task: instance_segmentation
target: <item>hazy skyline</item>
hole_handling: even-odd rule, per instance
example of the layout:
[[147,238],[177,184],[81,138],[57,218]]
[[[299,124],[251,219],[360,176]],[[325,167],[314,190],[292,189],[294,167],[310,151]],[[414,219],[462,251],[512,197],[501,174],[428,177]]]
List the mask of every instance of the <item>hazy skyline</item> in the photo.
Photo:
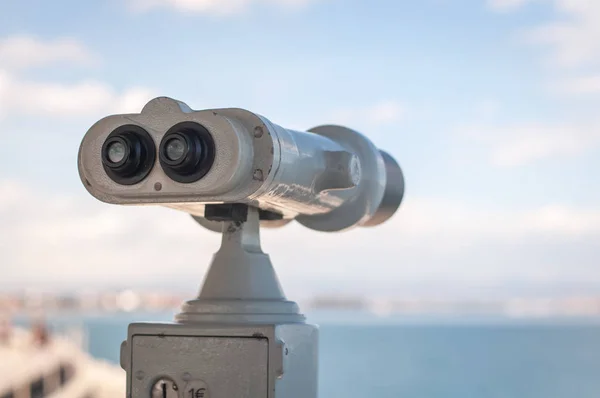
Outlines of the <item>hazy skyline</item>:
[[320,234],[295,225],[263,233],[263,249],[271,255],[287,295],[331,291],[410,295],[485,295],[600,293],[600,40],[600,3],[590,0],[430,0],[418,1],[264,0],[141,0],[92,2],[27,0],[0,4],[0,136],[3,148],[0,163],[0,288],[38,287],[53,288],[151,286],[195,290],[213,253],[218,249],[220,237],[197,226],[187,215],[168,209],[113,206],[97,202],[84,190],[77,175],[76,158],[80,140],[93,122],[110,113],[139,111],[148,100],[159,95],[173,96],[195,108],[246,107],[288,128],[306,129],[324,123],[339,123],[361,131],[398,160],[404,170],[407,187],[404,204],[393,219],[381,227],[338,234]]

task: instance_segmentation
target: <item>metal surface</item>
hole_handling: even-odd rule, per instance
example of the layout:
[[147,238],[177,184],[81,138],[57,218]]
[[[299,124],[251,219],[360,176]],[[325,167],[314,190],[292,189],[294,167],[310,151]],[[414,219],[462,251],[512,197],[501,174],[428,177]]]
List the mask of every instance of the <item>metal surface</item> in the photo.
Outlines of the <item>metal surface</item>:
[[[193,111],[183,103],[168,98],[162,97],[150,101],[139,114],[117,115],[109,116],[97,122],[86,134],[80,147],[78,166],[81,178],[89,192],[100,200],[110,203],[121,204],[138,204],[142,203],[173,204],[233,201],[242,201],[258,189],[264,182],[253,179],[249,171],[258,169],[268,171],[273,164],[272,143],[267,139],[258,141],[247,130],[262,122],[258,117],[247,111],[234,109],[224,110]],[[216,150],[215,161],[209,172],[201,179],[193,183],[178,183],[169,178],[157,163],[146,179],[133,186],[123,186],[112,181],[101,169],[100,148],[107,136],[116,128],[124,124],[136,124],[147,130],[157,146],[168,129],[183,121],[188,121],[200,123],[209,130],[213,138]],[[157,182],[163,186],[159,192],[153,188]]]
[[[155,396],[156,387],[152,387],[155,377],[172,379],[177,384],[182,385],[182,391],[167,396],[166,398],[195,398],[199,387],[191,385],[202,383],[205,389],[200,395],[208,395],[206,389],[212,397],[268,398],[268,340],[262,338],[240,337],[226,337],[137,335],[132,338],[132,365],[136,372],[144,372],[144,378],[133,377],[131,388],[132,398],[151,396],[147,392],[152,391],[151,398],[165,398],[161,395]],[[172,388],[167,388],[167,392],[172,392]]]
[[[205,203],[244,203],[281,214],[288,220],[296,218],[307,227],[324,231],[337,231],[368,224],[380,209],[387,215],[394,207],[387,204],[382,206],[382,200],[394,178],[386,178],[386,161],[380,152],[367,138],[352,130],[338,126],[322,126],[305,133],[283,128],[256,114],[240,109],[221,109],[193,111],[186,104],[161,96],[149,102],[140,114],[114,115],[98,121],[85,135],[80,148],[78,160],[80,176],[89,192],[102,201],[117,204],[157,204],[184,211],[198,217],[203,217]],[[126,124],[136,125],[146,129],[157,145],[172,126],[184,122],[195,122],[205,127],[215,142],[215,160],[208,173],[197,181],[189,183],[176,182],[166,174],[160,164],[156,164],[145,179],[130,186],[120,185],[108,177],[101,165],[100,149],[106,138],[115,129]],[[276,227],[286,223],[269,223]],[[214,230],[215,226],[207,225]]]
[[364,224],[370,220],[375,214],[384,194],[386,177],[384,163],[380,153],[374,145],[361,134],[353,130],[338,126],[327,125],[314,128],[309,131],[345,144],[345,149],[355,154],[360,161],[361,173],[357,186],[351,190],[344,192],[347,196],[345,201],[336,208],[324,214],[313,215],[307,214],[300,215],[295,219],[306,227],[317,230],[330,232],[339,231]]
[[[219,221],[214,221],[208,220],[204,217],[199,216],[191,215],[194,220],[199,224],[205,228],[210,230],[214,232],[222,232],[224,223]],[[279,220],[260,220],[260,227],[265,228],[278,228],[282,227],[286,225],[292,221],[291,219],[283,219]]]
[[297,304],[286,299],[268,255],[262,252],[260,245],[258,210],[254,208],[249,208],[246,222],[223,222],[222,239],[221,247],[213,257],[210,267],[206,274],[198,297],[185,303],[176,318],[179,322],[260,323],[289,323],[304,322],[304,316],[299,313]]
[[405,186],[403,173],[399,165],[390,155],[383,151],[380,152],[385,165],[386,175],[386,182],[384,195],[375,213],[363,226],[376,226],[386,221],[393,216],[398,209],[404,196]]
[[121,365],[127,372],[127,395],[132,398],[147,398],[158,380],[169,379],[179,386],[179,398],[192,398],[190,390],[194,390],[194,398],[198,390],[206,397],[267,398],[317,398],[318,356],[318,329],[314,326],[305,324],[225,325],[198,322],[187,324],[161,323],[138,323],[129,325],[127,341],[121,347]]

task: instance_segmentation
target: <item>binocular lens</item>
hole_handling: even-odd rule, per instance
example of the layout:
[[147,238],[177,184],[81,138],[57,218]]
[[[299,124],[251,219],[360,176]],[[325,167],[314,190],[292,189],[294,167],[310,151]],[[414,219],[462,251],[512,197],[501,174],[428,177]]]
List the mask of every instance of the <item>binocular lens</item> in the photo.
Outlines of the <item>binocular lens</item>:
[[182,159],[185,155],[187,151],[187,146],[184,140],[178,138],[173,138],[167,141],[165,148],[165,153],[167,158],[172,161],[178,161]]
[[210,169],[214,163],[215,151],[215,146],[211,135],[205,127],[195,122],[182,122],[170,128],[164,136],[159,146],[159,157],[161,165],[165,173],[172,179],[181,183],[192,183],[202,178]]
[[113,141],[108,146],[108,159],[113,163],[118,163],[122,161],[126,157],[126,153],[127,149],[126,145],[119,141]]
[[123,185],[133,185],[143,180],[148,174],[154,165],[155,159],[155,148],[153,140],[150,136],[143,128],[133,125],[124,125],[114,130],[107,138],[102,147],[102,161],[104,169],[109,177],[114,181]]

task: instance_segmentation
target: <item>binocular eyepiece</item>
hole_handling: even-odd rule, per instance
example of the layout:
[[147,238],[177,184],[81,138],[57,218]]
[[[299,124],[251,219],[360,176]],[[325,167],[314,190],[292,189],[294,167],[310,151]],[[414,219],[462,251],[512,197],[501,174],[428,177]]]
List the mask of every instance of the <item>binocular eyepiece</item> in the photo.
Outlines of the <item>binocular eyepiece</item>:
[[127,185],[131,185],[141,182],[148,174],[154,165],[156,152],[154,142],[148,132],[141,127],[136,125],[123,125],[111,132],[102,146],[102,162],[104,170],[109,177],[118,184]]
[[[198,180],[208,173],[214,162],[215,148],[214,142],[208,130],[200,124],[192,122],[183,122],[177,124],[166,132],[158,147],[158,156],[160,164],[165,174],[175,181],[182,183],[191,183]],[[152,138],[146,130],[136,125],[123,125],[111,132],[102,147],[102,163],[105,171],[110,178],[118,184],[127,185],[134,185],[145,179],[155,165],[156,157],[156,147]]]
[[211,135],[205,127],[197,123],[185,121],[177,124],[169,129],[165,134],[160,143],[158,152],[161,166],[166,175],[175,181],[182,183],[191,183],[197,181],[208,173],[213,165],[215,157],[215,145]]

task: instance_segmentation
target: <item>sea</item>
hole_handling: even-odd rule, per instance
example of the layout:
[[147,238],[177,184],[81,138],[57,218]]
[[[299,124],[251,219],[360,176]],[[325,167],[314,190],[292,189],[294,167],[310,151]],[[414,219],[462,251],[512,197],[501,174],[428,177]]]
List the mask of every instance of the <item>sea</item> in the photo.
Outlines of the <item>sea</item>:
[[[320,326],[319,359],[319,398],[373,397],[378,398],[600,398],[600,319],[519,319],[498,317],[418,316],[381,316],[353,311],[316,311],[308,316],[308,320]],[[171,321],[173,313],[121,313],[117,314],[57,315],[47,319],[52,328],[57,330],[75,327],[83,328],[87,335],[87,348],[92,356],[118,364],[119,345],[126,336],[126,329],[129,322],[146,321]],[[26,324],[27,320],[21,319],[17,323]]]

